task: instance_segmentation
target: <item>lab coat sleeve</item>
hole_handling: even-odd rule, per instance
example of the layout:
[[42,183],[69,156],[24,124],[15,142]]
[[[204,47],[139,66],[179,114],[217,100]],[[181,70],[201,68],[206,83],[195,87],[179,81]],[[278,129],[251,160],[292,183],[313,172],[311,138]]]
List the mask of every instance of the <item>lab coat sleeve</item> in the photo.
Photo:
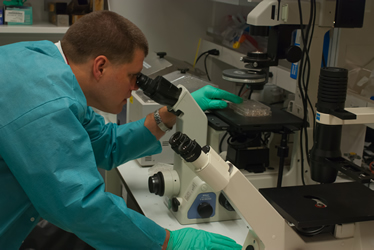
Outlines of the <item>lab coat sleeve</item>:
[[105,124],[105,122],[102,116],[96,113],[89,107],[85,119],[84,126],[90,137],[96,160],[98,167],[109,170],[130,160],[136,159],[145,156],[161,153],[162,148],[160,143],[156,138],[144,125],[145,118],[137,121],[121,125],[110,123]]
[[23,115],[9,124],[0,128],[0,151],[10,170],[22,187],[33,205],[43,218],[60,227],[73,233],[96,249],[160,249],[166,236],[164,229],[149,219],[127,207],[123,199],[109,193],[104,192],[104,182],[97,169],[90,138],[77,116],[79,106],[64,97],[49,104],[38,107]]

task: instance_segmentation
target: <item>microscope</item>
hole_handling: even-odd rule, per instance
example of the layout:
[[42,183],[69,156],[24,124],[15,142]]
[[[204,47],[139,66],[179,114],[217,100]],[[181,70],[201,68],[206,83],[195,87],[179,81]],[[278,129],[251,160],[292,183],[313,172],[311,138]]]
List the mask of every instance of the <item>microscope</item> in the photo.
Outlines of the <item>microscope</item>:
[[[179,156],[175,155],[173,170],[161,170],[149,178],[148,183],[149,191],[154,194],[165,197],[165,203],[176,218],[181,224],[187,224],[218,221],[225,220],[238,219],[239,217],[232,207],[228,205],[227,200],[219,192],[215,192],[190,169],[185,164]],[[161,76],[152,79],[140,73],[137,78],[137,85],[143,90],[144,94],[156,102],[167,106],[169,111],[177,115],[176,131],[187,133],[196,138],[199,143],[206,144],[208,120],[206,116],[189,92],[183,85],[176,86]]]
[[[364,170],[341,157],[340,148],[341,125],[346,124],[362,124],[374,122],[374,108],[344,108],[347,84],[347,73],[345,69],[330,67],[320,69],[321,54],[315,52],[322,51],[322,41],[325,30],[341,25],[352,25],[341,20],[341,12],[343,1],[319,1],[316,6],[317,18],[315,35],[311,44],[311,61],[309,93],[312,103],[317,103],[316,128],[310,158],[311,179],[321,184],[275,188],[258,188],[230,161],[225,162],[210,145],[202,146],[187,134],[176,133],[170,139],[170,143],[177,154],[183,159],[186,166],[193,171],[216,192],[221,192],[230,204],[251,229],[243,245],[243,249],[267,249],[274,250],[311,249],[355,249],[374,249],[372,230],[374,226],[374,192],[363,184],[373,182],[374,176],[369,172]],[[278,37],[286,25],[300,25],[297,1],[272,1],[263,0],[248,16],[247,22],[255,26],[260,26],[259,30],[266,31],[270,25]],[[244,59],[253,69],[265,61],[264,67],[271,65],[286,54],[287,50],[274,54],[268,49],[268,55],[252,60],[252,53]],[[296,94],[291,113],[304,118],[304,109],[301,98]],[[235,125],[227,110],[214,112],[231,126]],[[354,181],[334,183],[339,170],[351,177]],[[363,7],[366,1],[355,1],[347,3]],[[302,0],[301,9],[309,11],[309,4]],[[313,121],[311,113],[306,113],[309,122]],[[309,16],[305,14],[303,22],[307,23]],[[361,26],[364,8],[361,8]],[[237,119],[239,125],[245,121]],[[277,48],[279,42],[273,46]]]
[[[250,52],[241,59],[245,64],[245,68],[251,71],[255,70],[266,75],[265,82],[267,81],[269,73],[284,59],[294,64],[298,72],[298,77],[296,81],[291,78],[289,72],[286,79],[277,75],[277,83],[284,81],[294,81],[294,85],[305,80],[301,76],[302,70],[299,66],[306,61],[305,57],[300,61],[303,52],[308,46],[310,66],[305,74],[310,75],[308,86],[303,88],[302,84],[297,86],[294,93],[295,98],[289,104],[285,112],[272,109],[272,116],[258,119],[239,116],[233,110],[227,109],[213,111],[214,115],[228,125],[228,131],[239,138],[258,131],[262,131],[280,134],[282,138],[278,150],[279,162],[277,183],[274,172],[266,170],[263,174],[258,174],[250,165],[255,164],[259,159],[260,154],[256,154],[256,159],[241,157],[249,154],[229,145],[227,159],[240,169],[244,169],[254,173],[245,173],[255,186],[259,187],[289,186],[302,184],[299,177],[305,174],[300,172],[301,162],[315,166],[311,171],[311,178],[307,175],[309,182],[331,183],[335,180],[337,172],[317,165],[324,165],[326,156],[333,166],[345,165],[352,173],[363,178],[364,174],[354,167],[347,167],[349,164],[340,159],[340,149],[336,150],[340,146],[341,126],[325,126],[328,122],[323,125],[317,120],[316,131],[324,130],[324,133],[317,132],[318,141],[314,136],[311,128],[315,118],[313,114],[314,106],[321,98],[339,92],[337,99],[339,103],[339,107],[325,107],[331,100],[327,98],[317,108],[318,117],[322,117],[324,112],[331,115],[338,114],[344,105],[346,86],[338,88],[329,85],[331,72],[321,72],[321,78],[325,79],[320,89],[318,89],[324,38],[326,32],[334,27],[347,28],[362,27],[365,4],[364,0],[345,2],[347,1],[321,1],[263,0],[247,16],[250,34],[268,37],[268,44],[266,50]],[[293,134],[293,141],[298,142],[303,129],[314,144],[310,162],[300,160],[301,152],[295,142],[291,151],[287,146],[287,136]],[[311,2],[314,2],[315,21],[310,45],[300,42],[301,46],[296,46],[293,41],[294,33],[301,28],[305,28],[309,21],[313,18]],[[291,156],[290,168],[283,171],[284,160],[290,150]],[[339,124],[358,124],[359,119],[347,118]],[[305,99],[305,92],[309,98],[310,106],[308,109]],[[335,111],[320,111],[322,105],[322,110],[330,109]],[[350,115],[340,115],[341,119]],[[327,137],[330,142],[325,144]],[[338,76],[335,81],[341,81]],[[299,14],[301,9],[303,14]]]
[[[311,105],[316,104],[317,114],[315,118],[312,113],[303,102],[303,96],[300,86],[296,89],[295,98],[288,107],[287,111],[303,119],[302,127],[306,127],[316,118],[316,130],[308,129],[309,134],[313,133],[313,147],[310,153],[310,160],[311,180],[320,183],[333,183],[339,171],[362,183],[369,183],[373,177],[370,172],[359,167],[341,157],[340,146],[342,124],[366,124],[374,122],[373,107],[362,108],[344,109],[347,90],[347,80],[348,74],[347,70],[338,68],[320,68],[321,56],[324,35],[330,28],[362,28],[365,9],[365,0],[351,2],[341,1],[289,1],[285,0],[279,1],[264,0],[248,15],[247,22],[254,34],[268,36],[269,40],[267,52],[259,58],[257,54],[250,53],[241,60],[246,63],[246,67],[268,71],[268,67],[278,65],[278,59],[286,59],[290,62],[297,62],[301,57],[301,51],[298,47],[292,46],[291,38],[294,31],[307,23],[313,17],[310,11],[314,7],[315,22],[310,44],[303,44],[304,49],[309,46],[309,53],[310,67],[307,73],[310,75],[310,81],[308,86],[304,87],[304,94],[310,98]],[[299,67],[299,79],[302,72]]]

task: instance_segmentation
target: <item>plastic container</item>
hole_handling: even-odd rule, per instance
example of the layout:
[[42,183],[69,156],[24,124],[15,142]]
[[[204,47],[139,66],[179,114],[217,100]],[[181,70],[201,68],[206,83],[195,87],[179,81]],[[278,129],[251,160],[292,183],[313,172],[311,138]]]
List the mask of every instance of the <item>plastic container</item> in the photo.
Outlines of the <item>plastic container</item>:
[[229,104],[229,108],[233,109],[237,114],[248,117],[256,117],[271,116],[271,108],[257,101],[253,100],[246,100],[242,102],[244,103],[239,104],[231,103]]

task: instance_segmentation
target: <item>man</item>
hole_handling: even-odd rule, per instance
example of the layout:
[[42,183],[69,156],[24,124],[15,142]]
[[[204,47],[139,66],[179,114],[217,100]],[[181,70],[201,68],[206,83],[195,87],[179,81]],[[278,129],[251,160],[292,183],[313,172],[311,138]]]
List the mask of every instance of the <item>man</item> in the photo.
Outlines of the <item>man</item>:
[[[0,221],[0,249],[17,249],[41,217],[67,231],[75,233],[81,239],[97,249],[228,249],[241,248],[234,241],[226,237],[190,228],[174,231],[166,230],[147,218],[127,208],[123,199],[104,191],[104,183],[96,167],[109,170],[127,161],[147,155],[159,153],[162,149],[158,140],[165,134],[158,126],[152,113],[140,121],[119,126],[112,124],[105,125],[103,118],[92,111],[91,106],[106,112],[119,113],[136,86],[136,77],[142,69],[143,61],[148,52],[148,44],[142,32],[128,20],[110,11],[87,14],[69,29],[60,43],[54,44],[48,41],[17,43],[0,47],[0,108],[0,202],[1,206]],[[214,89],[200,90],[193,94],[202,109],[222,107],[227,105],[223,100],[211,100],[219,97],[238,102],[242,100],[230,93]],[[165,126],[172,127],[177,118],[164,107],[160,109],[160,117]]]

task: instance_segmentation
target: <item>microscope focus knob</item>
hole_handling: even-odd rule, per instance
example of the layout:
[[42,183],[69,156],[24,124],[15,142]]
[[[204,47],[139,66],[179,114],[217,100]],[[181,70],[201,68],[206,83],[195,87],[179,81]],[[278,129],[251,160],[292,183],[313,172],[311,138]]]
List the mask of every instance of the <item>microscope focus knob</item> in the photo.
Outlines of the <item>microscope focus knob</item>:
[[164,58],[165,55],[166,57],[167,53],[165,52],[157,52],[157,56],[159,56],[159,58]]
[[219,204],[223,206],[223,207],[229,211],[235,211],[235,210],[223,194],[221,193],[219,196]]
[[197,210],[198,214],[203,218],[209,218],[213,213],[213,208],[210,204],[206,202],[203,202],[198,205]]
[[297,46],[291,46],[287,48],[286,53],[286,57],[287,61],[292,62],[290,63],[294,63],[299,62],[302,56],[302,50]]
[[171,205],[172,211],[177,212],[180,205],[180,203],[177,198],[173,197],[175,198],[172,198]]

